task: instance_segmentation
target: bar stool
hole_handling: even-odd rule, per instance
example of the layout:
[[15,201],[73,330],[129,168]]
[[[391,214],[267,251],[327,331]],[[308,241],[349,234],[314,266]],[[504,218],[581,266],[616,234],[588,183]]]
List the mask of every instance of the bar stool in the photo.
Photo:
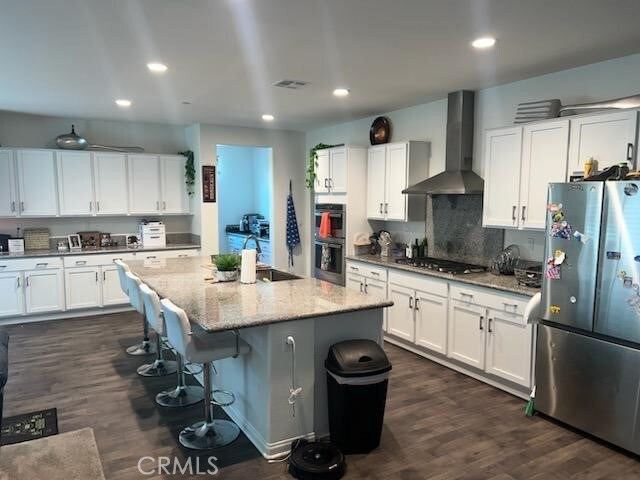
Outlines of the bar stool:
[[155,353],[155,346],[149,342],[148,328],[143,308],[142,302],[139,302],[141,306],[139,308],[133,303],[137,301],[134,297],[132,301],[132,297],[129,293],[129,282],[125,273],[130,272],[128,265],[120,260],[115,260],[114,263],[116,264],[121,288],[124,293],[128,295],[131,304],[139,313],[143,314],[143,341],[140,343],[127,348],[126,353],[130,355],[137,356],[149,355]]
[[149,377],[157,377],[172,374],[177,371],[177,365],[175,361],[167,360],[163,359],[162,337],[166,337],[163,315],[161,309],[160,300],[156,292],[152,290],[145,284],[141,283],[138,287],[143,300],[145,316],[147,322],[156,333],[156,358],[152,363],[143,365],[137,369],[137,373],[142,376]]
[[[180,432],[179,440],[182,445],[188,448],[202,450],[222,447],[231,443],[239,436],[239,427],[231,421],[213,418],[212,404],[223,407],[231,405],[235,400],[234,393],[222,390],[212,390],[211,369],[211,362],[248,353],[251,347],[235,332],[226,332],[197,335],[192,334],[190,323],[184,311],[165,298],[161,300],[168,337],[175,349],[188,361],[203,364],[204,386],[204,398],[205,416],[204,420],[187,427]],[[230,402],[219,402],[211,399],[214,393],[224,394],[230,397]]]

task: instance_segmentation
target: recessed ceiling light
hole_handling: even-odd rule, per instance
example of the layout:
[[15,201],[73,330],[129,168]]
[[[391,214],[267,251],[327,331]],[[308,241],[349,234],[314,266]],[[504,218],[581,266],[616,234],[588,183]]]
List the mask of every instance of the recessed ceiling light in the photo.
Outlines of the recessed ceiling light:
[[262,116],[262,120],[267,121],[273,121],[275,117],[273,115],[269,114],[263,114]]
[[348,96],[350,92],[348,89],[344,88],[337,88],[333,90],[333,95],[337,97],[344,97]]
[[473,41],[471,44],[474,48],[480,49],[484,49],[489,48],[494,46],[496,42],[496,39],[492,37],[482,37]]
[[158,73],[162,73],[166,72],[168,68],[165,64],[154,62],[146,64],[148,68],[151,72]]
[[115,102],[119,107],[126,107],[124,108],[131,106],[132,102],[131,100],[125,99],[116,99]]

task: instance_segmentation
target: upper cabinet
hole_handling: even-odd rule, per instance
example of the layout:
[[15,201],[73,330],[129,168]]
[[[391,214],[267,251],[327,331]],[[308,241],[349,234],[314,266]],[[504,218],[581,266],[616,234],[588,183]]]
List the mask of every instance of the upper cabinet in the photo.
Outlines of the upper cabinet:
[[9,150],[0,150],[0,216],[8,217],[17,215],[19,206],[16,192],[15,175],[14,171],[15,167],[14,162],[13,152]]
[[92,167],[91,156],[90,152],[66,151],[56,152],[58,179],[58,199],[60,215],[92,215],[96,209],[94,198],[94,193]]
[[19,212],[21,216],[57,216],[57,202],[56,173],[54,152],[43,150],[17,150],[16,157],[19,198]]
[[315,192],[318,194],[339,193],[347,193],[347,167],[349,148],[345,146],[341,146],[317,151],[316,180]]
[[132,214],[159,214],[161,210],[160,160],[158,156],[150,155],[128,155],[129,179],[129,212]]
[[635,168],[637,127],[638,111],[633,110],[579,117],[571,120],[571,137],[569,153],[569,173],[582,172],[586,161],[592,157],[598,162],[597,166],[599,170],[603,170],[611,166],[627,161],[632,169]]
[[407,187],[428,177],[428,168],[429,146],[428,142],[410,141],[374,146],[369,148],[367,162],[367,191],[366,195],[367,217],[371,219],[406,221],[411,219],[424,220],[425,216],[425,197],[421,195],[406,195],[401,192]]
[[182,156],[161,156],[160,161],[161,175],[162,213],[171,214],[189,213],[189,199],[185,179],[185,170],[186,158]]
[[96,207],[95,211],[97,215],[126,215],[128,211],[127,163],[125,155],[117,153],[101,153],[93,153],[93,164],[95,191],[95,197]]

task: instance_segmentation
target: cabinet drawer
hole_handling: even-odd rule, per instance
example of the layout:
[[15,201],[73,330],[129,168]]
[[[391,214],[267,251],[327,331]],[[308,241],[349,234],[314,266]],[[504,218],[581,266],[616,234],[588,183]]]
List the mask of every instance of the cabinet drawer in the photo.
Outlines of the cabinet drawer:
[[392,270],[389,274],[389,282],[397,285],[444,297],[448,296],[448,284],[447,280],[440,279],[424,275],[407,273],[395,271]]
[[34,270],[62,268],[63,264],[61,257],[41,257],[43,258],[22,259],[0,260],[0,273],[10,271]]
[[451,283],[451,298],[466,303],[484,306],[501,312],[505,312],[519,315],[523,315],[529,298],[504,292],[499,292],[494,290],[457,283]]
[[375,280],[386,281],[388,277],[386,268],[365,263],[352,261],[347,261],[346,263],[348,272],[364,276]]
[[132,260],[136,257],[131,253],[111,254],[106,254],[94,253],[96,254],[82,255],[77,255],[67,256],[63,258],[65,268],[76,267],[111,265],[115,259],[119,259],[125,262],[128,260]]

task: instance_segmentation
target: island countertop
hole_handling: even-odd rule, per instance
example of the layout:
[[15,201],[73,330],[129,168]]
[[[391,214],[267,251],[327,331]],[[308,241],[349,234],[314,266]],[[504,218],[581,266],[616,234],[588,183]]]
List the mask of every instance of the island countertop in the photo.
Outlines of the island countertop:
[[267,283],[259,281],[255,284],[244,284],[237,282],[214,283],[204,279],[212,276],[211,270],[203,267],[210,262],[208,257],[175,258],[156,263],[141,261],[127,262],[133,273],[137,275],[162,298],[167,298],[185,311],[191,321],[206,331],[215,332],[252,327],[288,321],[319,317],[342,313],[381,308],[391,306],[393,302],[379,299],[324,281],[312,278],[305,278]]

